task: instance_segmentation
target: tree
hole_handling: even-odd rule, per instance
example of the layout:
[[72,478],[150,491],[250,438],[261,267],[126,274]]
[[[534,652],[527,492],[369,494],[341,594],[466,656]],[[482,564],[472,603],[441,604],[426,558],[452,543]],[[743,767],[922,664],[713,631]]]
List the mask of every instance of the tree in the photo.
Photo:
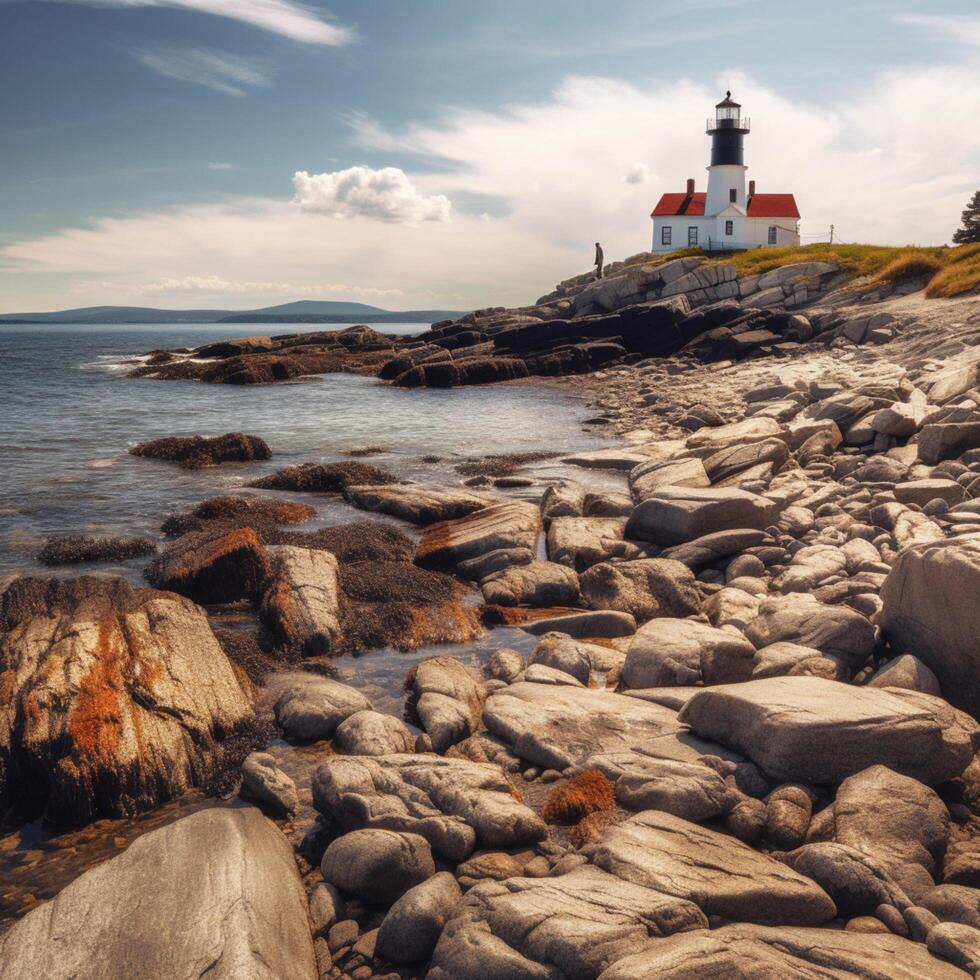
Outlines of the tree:
[[963,227],[954,233],[952,241],[956,244],[980,243],[980,189],[973,196],[966,209],[962,212],[961,219]]

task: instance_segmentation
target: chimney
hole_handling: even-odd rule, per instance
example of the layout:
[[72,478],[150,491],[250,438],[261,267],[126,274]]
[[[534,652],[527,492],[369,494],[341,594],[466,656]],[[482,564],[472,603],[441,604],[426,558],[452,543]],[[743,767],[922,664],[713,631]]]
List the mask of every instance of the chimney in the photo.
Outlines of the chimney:
[[749,198],[755,197],[755,190],[756,184],[755,180],[750,180],[749,183],[748,194]]
[[695,192],[695,181],[692,177],[687,180],[687,187],[686,194],[691,197]]

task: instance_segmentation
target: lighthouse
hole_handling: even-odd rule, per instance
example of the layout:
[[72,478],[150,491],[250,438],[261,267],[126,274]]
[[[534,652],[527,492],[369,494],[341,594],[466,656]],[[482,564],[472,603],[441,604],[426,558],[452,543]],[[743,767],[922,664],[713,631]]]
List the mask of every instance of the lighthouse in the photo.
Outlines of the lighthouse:
[[653,251],[668,252],[679,248],[698,247],[707,250],[741,250],[758,247],[799,245],[799,212],[794,196],[787,193],[755,193],[756,180],[746,181],[744,140],[751,130],[750,118],[742,115],[742,106],[733,100],[730,90],[715,107],[715,115],[707,119],[706,132],[712,139],[706,191],[697,192],[695,179],[689,178],[684,193],[664,193],[651,214],[653,221]]

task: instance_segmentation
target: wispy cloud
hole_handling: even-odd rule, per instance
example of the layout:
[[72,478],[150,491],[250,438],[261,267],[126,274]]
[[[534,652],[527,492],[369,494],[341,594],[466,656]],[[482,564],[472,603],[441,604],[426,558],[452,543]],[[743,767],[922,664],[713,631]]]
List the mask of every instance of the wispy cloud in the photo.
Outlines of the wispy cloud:
[[[163,76],[180,81],[198,84],[224,94],[241,97],[245,95],[248,88],[258,88],[270,86],[272,79],[272,73],[268,66],[212,49],[200,48],[152,47],[134,50],[132,54],[140,63]],[[220,165],[211,169],[224,169]]]
[[208,170],[218,172],[225,172],[233,169],[233,164],[229,162],[216,161],[212,161],[207,164]]
[[969,15],[897,14],[894,18],[897,22],[926,31],[935,39],[945,42],[950,41],[964,45],[980,47],[980,17]]
[[425,195],[411,181],[402,169],[391,167],[376,169],[360,166],[339,171],[312,175],[305,171],[296,172],[293,179],[295,192],[294,202],[307,212],[327,214],[337,217],[365,217],[386,222],[406,222],[449,221],[452,203],[444,194]]
[[303,4],[287,0],[74,0],[94,6],[110,6],[124,8],[153,6],[187,9],[237,20],[301,42],[333,46],[344,45],[357,39],[353,29],[324,20],[318,12]]

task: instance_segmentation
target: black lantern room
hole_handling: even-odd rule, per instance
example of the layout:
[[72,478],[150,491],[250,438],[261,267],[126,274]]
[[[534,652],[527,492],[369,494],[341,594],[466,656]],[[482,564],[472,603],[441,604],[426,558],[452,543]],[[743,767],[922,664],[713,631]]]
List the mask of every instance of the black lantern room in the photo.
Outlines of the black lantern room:
[[711,165],[744,165],[743,137],[750,132],[750,119],[741,117],[741,105],[731,99],[731,92],[727,91],[725,99],[717,104],[715,118],[708,118],[706,132],[712,136]]

